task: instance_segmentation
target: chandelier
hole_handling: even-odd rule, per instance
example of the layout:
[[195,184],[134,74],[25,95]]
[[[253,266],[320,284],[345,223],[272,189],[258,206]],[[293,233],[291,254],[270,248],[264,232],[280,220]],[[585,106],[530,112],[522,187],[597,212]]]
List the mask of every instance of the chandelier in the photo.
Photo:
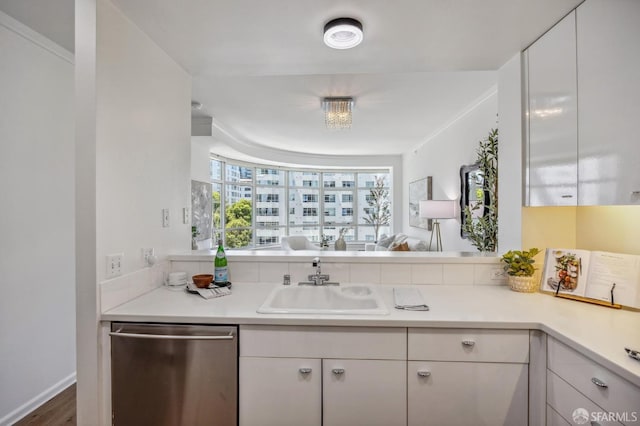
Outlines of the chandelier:
[[335,98],[329,97],[323,99],[322,106],[325,113],[325,124],[328,129],[350,129],[352,124],[352,112],[354,104],[353,98],[347,97],[337,97]]

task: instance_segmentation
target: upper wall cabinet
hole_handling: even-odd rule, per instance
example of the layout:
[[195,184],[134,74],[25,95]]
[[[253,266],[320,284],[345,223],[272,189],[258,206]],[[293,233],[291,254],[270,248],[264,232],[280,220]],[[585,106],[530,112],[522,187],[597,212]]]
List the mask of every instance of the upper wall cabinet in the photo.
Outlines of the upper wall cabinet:
[[638,127],[640,116],[640,0],[588,0],[577,8],[577,54],[579,159],[578,164],[580,205],[640,204],[640,133]]
[[526,204],[530,206],[564,206],[577,204],[577,162],[578,148],[576,66],[576,23],[575,12],[572,12],[556,25],[525,51],[526,68],[528,77],[528,105],[526,105],[528,121],[528,150],[526,169]]

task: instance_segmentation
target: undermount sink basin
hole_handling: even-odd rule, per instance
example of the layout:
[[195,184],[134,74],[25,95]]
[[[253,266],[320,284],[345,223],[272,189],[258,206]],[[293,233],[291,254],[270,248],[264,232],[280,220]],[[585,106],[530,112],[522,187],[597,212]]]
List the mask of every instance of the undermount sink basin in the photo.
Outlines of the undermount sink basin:
[[272,291],[257,311],[258,313],[285,314],[332,314],[387,315],[388,311],[374,286],[362,285],[318,286],[279,286]]

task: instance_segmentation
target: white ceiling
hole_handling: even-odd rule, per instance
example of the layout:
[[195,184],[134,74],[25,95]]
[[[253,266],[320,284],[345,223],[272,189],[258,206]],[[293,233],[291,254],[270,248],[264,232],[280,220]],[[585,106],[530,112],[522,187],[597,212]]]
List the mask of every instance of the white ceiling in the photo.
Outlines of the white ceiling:
[[[495,89],[497,69],[559,20],[583,0],[170,0],[112,0],[114,4],[193,76],[193,99],[204,105],[195,115],[213,116],[214,136],[223,140],[240,142],[245,146],[259,146],[303,153],[341,155],[400,154],[414,149],[476,101]],[[52,2],[73,15],[73,0],[0,0],[0,9],[29,25],[30,19],[55,41],[67,46],[70,36],[63,37],[51,28],[61,27],[50,22]],[[364,28],[364,42],[352,50],[332,50],[322,43],[322,28],[328,20],[345,16],[360,19]],[[347,131],[325,130],[320,99],[326,96],[353,96],[355,100],[353,128]],[[37,10],[38,19],[28,16]],[[55,17],[60,22],[70,22],[60,17]]]

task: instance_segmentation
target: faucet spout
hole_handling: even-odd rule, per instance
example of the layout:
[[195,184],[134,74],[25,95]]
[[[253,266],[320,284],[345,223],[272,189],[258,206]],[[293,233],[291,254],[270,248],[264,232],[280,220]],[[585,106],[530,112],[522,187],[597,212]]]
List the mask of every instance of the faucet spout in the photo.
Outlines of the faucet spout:
[[299,285],[313,285],[317,286],[326,284],[331,285],[335,283],[328,283],[330,278],[328,274],[322,274],[321,269],[321,263],[319,257],[315,257],[312,261],[312,265],[315,269],[315,273],[307,276],[309,281],[305,282],[300,282]]

